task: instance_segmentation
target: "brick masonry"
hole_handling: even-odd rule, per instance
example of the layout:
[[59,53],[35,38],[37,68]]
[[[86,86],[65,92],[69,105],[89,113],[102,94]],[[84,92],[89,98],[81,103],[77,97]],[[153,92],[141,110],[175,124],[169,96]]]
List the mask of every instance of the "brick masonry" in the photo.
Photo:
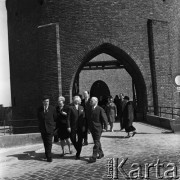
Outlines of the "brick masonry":
[[[7,0],[9,42],[10,64],[12,98],[13,110],[13,119],[20,119],[36,118],[36,109],[40,102],[42,93],[50,93],[52,105],[56,105],[56,100],[59,94],[63,94],[69,103],[71,101],[74,81],[76,77],[80,72],[85,63],[89,61],[96,56],[102,53],[108,54],[124,64],[126,70],[130,75],[135,84],[138,101],[138,110],[141,115],[145,114],[147,109],[147,105],[153,105],[152,76],[150,68],[148,39],[147,30],[147,19],[153,20],[153,35],[155,62],[158,102],[158,106],[176,106],[178,97],[173,84],[173,75],[180,70],[179,55],[179,29],[180,24],[179,17],[180,0],[167,1],[159,0],[125,0],[119,1],[115,0],[111,1],[107,0],[92,1],[84,0],[27,0],[25,4],[22,0]],[[114,70],[110,77],[107,72],[107,79],[115,78],[118,82],[116,73]],[[117,94],[116,87],[108,83],[114,94]],[[83,88],[90,85],[79,85]],[[101,78],[99,73],[97,79]],[[84,78],[84,81],[88,79]]]
[[121,93],[125,94],[123,95],[127,95],[132,99],[133,99],[132,88],[132,79],[130,75],[123,69],[119,69],[121,70],[103,70],[89,71],[91,70],[82,71],[80,74],[80,83],[79,81],[80,87],[80,94],[83,94],[83,91],[88,89],[89,93],[94,82],[98,81],[96,80],[101,80],[105,82],[108,86],[110,91],[111,96],[113,96],[113,98]]

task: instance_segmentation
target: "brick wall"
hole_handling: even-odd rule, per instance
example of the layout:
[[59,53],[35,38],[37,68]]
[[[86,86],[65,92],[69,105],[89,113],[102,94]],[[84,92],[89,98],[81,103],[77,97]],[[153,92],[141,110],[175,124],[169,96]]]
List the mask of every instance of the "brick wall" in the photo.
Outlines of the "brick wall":
[[10,71],[11,87],[12,99],[13,119],[34,118],[36,113],[36,108],[39,102],[39,94],[38,81],[37,82],[38,76],[39,71],[38,66],[38,55],[37,51],[38,47],[37,30],[37,25],[39,20],[38,15],[39,8],[37,4],[36,0],[28,1],[25,3],[21,1],[15,0],[7,1],[8,15],[8,23],[9,45]]
[[[150,19],[157,22],[153,26],[157,82],[159,105],[172,105],[176,100],[175,90],[172,86],[172,77],[175,72],[179,71],[179,34],[180,16],[179,12],[180,4],[179,0],[166,1],[158,0],[127,0],[117,1],[101,0],[97,1],[75,0],[27,0],[26,3],[22,0],[7,0],[9,39],[12,93],[13,115],[15,119],[32,118],[36,116],[36,108],[40,103],[40,97],[43,89],[48,87],[54,105],[58,94],[63,94],[66,98],[68,102],[71,101],[73,84],[76,77],[80,72],[85,63],[101,53],[106,53],[123,63],[127,72],[131,75],[132,79],[135,83],[138,97],[139,110],[144,113],[147,104],[152,105],[153,100],[152,89],[153,89],[151,76],[147,30],[147,20]],[[57,46],[57,31],[52,27],[45,28],[43,33],[37,26],[43,26],[48,24],[59,24],[59,50]],[[114,71],[111,75],[117,84],[116,78],[121,76]]]
[[133,99],[132,88],[132,79],[130,75],[123,69],[119,69],[121,70],[97,70],[93,71],[87,70],[81,72],[80,74],[80,78],[79,82],[80,86],[80,94],[83,94],[83,91],[88,89],[89,93],[92,86],[95,81],[100,80],[104,81],[108,86],[110,91],[110,93],[114,98],[116,94],[117,95],[119,95],[121,93],[128,96],[132,99]]

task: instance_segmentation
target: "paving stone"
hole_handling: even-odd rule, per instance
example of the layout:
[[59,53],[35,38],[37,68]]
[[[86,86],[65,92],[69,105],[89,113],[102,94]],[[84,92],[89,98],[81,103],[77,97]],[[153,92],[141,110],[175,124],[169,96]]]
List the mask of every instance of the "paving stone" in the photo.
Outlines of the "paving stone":
[[[53,144],[52,153],[53,151],[53,162],[49,163],[44,158],[44,151],[43,144],[30,145],[23,147],[9,148],[0,150],[0,167],[0,179],[7,180],[32,180],[30,179],[37,180],[62,180],[87,180],[91,179],[96,180],[108,180],[108,170],[107,163],[110,158],[118,159],[118,164],[124,159],[128,158],[125,165],[123,167],[124,171],[128,174],[130,170],[135,170],[131,168],[133,163],[139,164],[142,168],[142,174],[145,175],[145,164],[157,163],[158,158],[166,167],[169,162],[175,163],[179,177],[180,175],[180,134],[164,133],[169,131],[141,123],[136,122],[134,125],[137,129],[137,133],[134,137],[128,138],[124,138],[127,134],[123,131],[119,131],[119,122],[114,124],[115,132],[103,132],[101,140],[102,146],[104,151],[105,157],[93,163],[88,163],[88,158],[92,155],[93,143],[91,135],[88,136],[89,146],[83,146],[80,160],[75,160],[75,150],[72,146],[73,154],[66,154],[63,158],[59,156],[62,152],[61,148],[59,143]],[[156,168],[150,168],[149,173],[152,180],[156,179]],[[124,179],[123,175],[118,170],[118,179]],[[166,169],[161,169],[163,174]],[[11,168],[11,174],[9,171]],[[67,146],[66,151],[68,152]]]

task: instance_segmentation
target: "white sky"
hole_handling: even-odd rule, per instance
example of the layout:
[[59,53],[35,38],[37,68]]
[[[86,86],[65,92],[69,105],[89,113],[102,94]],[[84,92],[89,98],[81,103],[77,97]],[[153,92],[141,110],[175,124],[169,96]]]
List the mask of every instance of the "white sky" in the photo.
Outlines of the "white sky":
[[8,44],[8,40],[7,23],[7,13],[5,5],[5,0],[0,0],[0,105],[1,103],[4,107],[11,106],[11,102],[10,85],[10,78],[9,65],[9,61]]

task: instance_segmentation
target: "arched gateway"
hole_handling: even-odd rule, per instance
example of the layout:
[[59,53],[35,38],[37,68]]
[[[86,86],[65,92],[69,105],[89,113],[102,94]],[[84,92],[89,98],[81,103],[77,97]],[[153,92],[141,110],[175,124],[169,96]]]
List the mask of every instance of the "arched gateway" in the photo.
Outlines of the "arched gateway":
[[74,79],[73,78],[74,84],[72,90],[72,95],[77,94],[78,92],[79,74],[83,68],[85,66],[89,63],[88,62],[96,56],[102,53],[105,53],[113,57],[118,61],[116,62],[112,61],[112,64],[108,64],[110,63],[105,61],[103,63],[104,68],[107,65],[112,65],[119,66],[120,68],[124,68],[130,75],[131,76],[134,87],[133,86],[134,94],[134,100],[136,101],[137,105],[137,112],[138,120],[143,120],[146,118],[147,106],[147,95],[145,82],[142,73],[141,73],[139,68],[135,62],[128,54],[118,47],[115,46],[111,44],[105,43],[96,48],[92,50],[84,57],[82,62],[78,69],[78,70]]

